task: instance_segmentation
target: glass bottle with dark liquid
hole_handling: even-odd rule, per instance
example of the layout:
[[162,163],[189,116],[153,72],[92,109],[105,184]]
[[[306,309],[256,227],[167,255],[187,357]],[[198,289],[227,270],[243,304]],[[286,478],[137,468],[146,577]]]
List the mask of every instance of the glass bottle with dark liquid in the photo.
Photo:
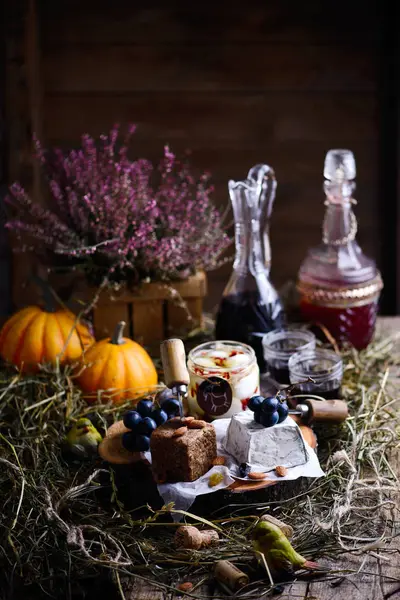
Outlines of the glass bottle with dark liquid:
[[300,309],[303,317],[309,322],[324,326],[338,342],[348,341],[357,349],[364,349],[370,342],[374,333],[380,293],[383,286],[380,274],[376,267],[375,262],[364,255],[355,238],[357,231],[357,222],[352,208],[355,202],[352,196],[355,186],[356,167],[353,153],[348,150],[330,150],[326,156],[324,170],[326,201],[326,211],[323,226],[323,239],[321,245],[310,250],[299,271],[298,288],[301,296]]
[[235,245],[236,253],[232,274],[223,294],[216,320],[216,339],[233,340],[248,344],[255,350],[261,372],[266,371],[261,341],[264,334],[274,329],[282,327],[285,322],[283,307],[279,297],[269,278],[271,261],[271,255],[269,239],[269,222],[277,185],[273,170],[267,165],[256,165],[249,171],[247,179],[243,181],[229,181],[228,185],[235,223]]

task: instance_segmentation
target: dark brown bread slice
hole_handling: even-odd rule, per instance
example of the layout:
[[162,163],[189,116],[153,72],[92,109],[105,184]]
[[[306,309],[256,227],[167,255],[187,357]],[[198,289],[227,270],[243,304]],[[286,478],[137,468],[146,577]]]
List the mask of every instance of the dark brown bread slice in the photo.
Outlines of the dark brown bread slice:
[[152,470],[156,481],[160,483],[166,482],[193,481],[205,474],[211,467],[216,454],[216,436],[214,427],[210,424],[201,429],[189,429],[182,435],[176,436],[175,431],[183,425],[179,420],[166,422],[155,430],[151,437]]

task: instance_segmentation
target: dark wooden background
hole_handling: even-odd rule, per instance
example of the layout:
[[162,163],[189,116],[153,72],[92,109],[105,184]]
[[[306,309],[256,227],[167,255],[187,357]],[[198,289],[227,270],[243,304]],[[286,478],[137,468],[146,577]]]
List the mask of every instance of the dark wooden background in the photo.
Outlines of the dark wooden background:
[[[391,142],[386,106],[392,97],[385,86],[390,74],[384,54],[384,20],[374,3],[348,2],[344,5],[314,0],[303,2],[205,0],[201,3],[156,1],[60,0],[53,2],[16,2],[8,12],[7,73],[8,179],[24,178],[34,187],[39,182],[29,160],[29,135],[34,128],[48,145],[76,146],[82,133],[98,135],[116,123],[137,123],[134,152],[138,155],[158,159],[166,142],[178,153],[191,149],[193,166],[211,171],[215,185],[215,201],[222,206],[228,202],[227,179],[244,177],[253,164],[266,161],[276,169],[278,189],[272,222],[273,279],[277,287],[294,278],[308,247],[319,242],[323,215],[322,169],[325,152],[332,147],[347,147],[354,151],[358,166],[357,211],[359,222],[358,239],[366,253],[375,256],[385,275],[391,270],[385,267],[389,243],[384,234],[386,225],[393,220],[395,196],[385,198],[387,210],[383,216],[381,189],[395,195],[388,182],[395,172],[388,174],[382,146]],[[210,274],[209,308],[216,303],[230,272],[228,267]],[[382,308],[388,313],[396,311],[396,295],[390,284]],[[21,264],[13,269],[16,294],[20,288]]]

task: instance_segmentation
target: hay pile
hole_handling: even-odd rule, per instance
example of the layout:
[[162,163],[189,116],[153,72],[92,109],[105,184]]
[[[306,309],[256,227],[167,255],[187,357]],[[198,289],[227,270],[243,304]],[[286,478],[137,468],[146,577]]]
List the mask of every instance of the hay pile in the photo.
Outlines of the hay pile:
[[[121,590],[121,578],[135,574],[170,590],[173,582],[188,576],[208,577],[212,564],[219,558],[228,558],[243,568],[252,569],[254,564],[248,533],[257,518],[268,511],[295,527],[294,546],[306,556],[316,559],[340,556],[345,550],[364,558],[366,552],[376,550],[379,541],[386,540],[386,550],[398,524],[398,479],[391,462],[399,444],[400,413],[396,407],[396,390],[390,375],[400,360],[394,351],[395,338],[387,338],[376,342],[363,352],[345,351],[344,396],[349,402],[351,418],[339,428],[319,432],[319,456],[327,477],[311,482],[305,493],[284,501],[245,503],[235,496],[235,503],[206,519],[208,525],[220,529],[221,541],[217,549],[192,552],[174,548],[172,541],[176,526],[171,519],[172,506],[155,511],[148,507],[126,511],[116,491],[114,474],[98,459],[81,462],[72,460],[62,453],[62,442],[66,431],[78,416],[88,415],[103,432],[127,407],[86,406],[69,372],[45,371],[34,377],[23,377],[14,371],[5,369],[0,373],[0,520],[0,598],[30,597],[83,598],[88,580],[95,595],[96,581],[104,594],[106,580],[114,581],[116,590]],[[254,596],[269,589],[265,580],[252,585]],[[186,514],[185,521],[201,524],[200,518]]]

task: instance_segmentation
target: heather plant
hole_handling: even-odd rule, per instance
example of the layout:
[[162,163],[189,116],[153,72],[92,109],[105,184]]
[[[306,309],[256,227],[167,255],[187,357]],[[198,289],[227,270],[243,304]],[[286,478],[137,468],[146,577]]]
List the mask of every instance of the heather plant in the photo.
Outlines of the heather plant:
[[97,143],[90,135],[83,135],[81,149],[64,152],[59,149],[47,152],[35,138],[36,159],[40,161],[48,184],[49,200],[47,209],[34,202],[19,183],[11,185],[8,203],[14,211],[5,226],[16,234],[21,243],[21,250],[35,251],[52,268],[70,266],[82,268],[90,282],[98,283],[106,277],[111,281],[137,284],[144,280],[160,280],[167,281],[186,277],[200,268],[208,271],[218,267],[224,262],[223,253],[231,242],[224,228],[224,217],[211,201],[212,188],[207,173],[195,179],[188,164],[177,159],[167,145],[164,149],[164,155],[157,167],[145,159],[131,160],[128,156],[129,143],[136,127],[130,126],[122,146],[118,145],[119,130],[116,125],[108,135],[102,135]]

